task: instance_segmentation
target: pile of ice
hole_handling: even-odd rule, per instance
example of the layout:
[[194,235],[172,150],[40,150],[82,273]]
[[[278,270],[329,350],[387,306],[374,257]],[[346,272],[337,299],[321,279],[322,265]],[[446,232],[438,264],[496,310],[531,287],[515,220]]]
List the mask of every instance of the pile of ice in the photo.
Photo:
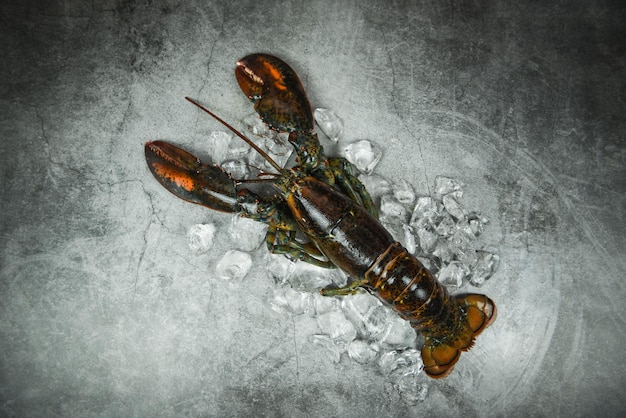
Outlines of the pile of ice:
[[[348,278],[341,271],[324,269],[267,253],[266,271],[277,282],[268,300],[271,308],[287,315],[307,315],[316,319],[319,330],[308,339],[327,351],[330,361],[339,362],[344,356],[362,364],[373,364],[388,377],[406,401],[417,402],[427,396],[427,386],[415,377],[424,368],[418,349],[421,345],[416,332],[390,309],[385,307],[373,296],[363,293],[342,297],[324,297],[319,294],[320,289],[330,285],[341,286],[346,284]],[[362,140],[343,147],[343,155],[363,173],[359,177],[377,204],[381,223],[451,291],[458,290],[466,285],[481,286],[492,276],[498,265],[499,257],[482,246],[478,239],[489,219],[462,206],[461,201],[463,194],[462,185],[454,179],[440,176],[435,178],[433,191],[423,191],[416,194],[410,184],[404,180],[393,182],[377,175],[371,174],[382,153],[368,141]],[[260,247],[267,252],[263,243],[266,228],[264,224],[234,216],[229,230],[233,245],[216,265],[217,276],[226,279],[244,279],[252,263],[250,252]],[[258,170],[273,170],[241,140],[223,132],[211,134],[213,159],[235,178],[244,179],[252,175],[251,166]],[[283,134],[277,134],[267,129],[255,114],[245,118],[244,123],[260,146],[282,165],[287,162],[291,148]],[[330,139],[337,141],[343,130],[342,120],[330,111],[316,108],[315,116],[321,129]],[[209,251],[216,228],[200,224],[189,231],[190,246],[194,252]],[[222,243],[219,248],[229,248]]]

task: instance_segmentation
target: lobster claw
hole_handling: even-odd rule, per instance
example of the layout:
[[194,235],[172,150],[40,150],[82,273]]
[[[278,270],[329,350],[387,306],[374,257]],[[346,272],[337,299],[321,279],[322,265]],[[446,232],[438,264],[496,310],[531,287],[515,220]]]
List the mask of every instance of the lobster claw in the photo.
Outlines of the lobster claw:
[[184,150],[173,145],[162,141],[154,141],[145,143],[145,156],[150,170],[159,183],[176,196],[187,201],[205,206],[215,210],[226,212],[238,212],[237,192],[234,180],[217,165],[203,164],[198,158]]
[[312,110],[301,82],[295,71],[285,62],[274,56],[267,54],[251,54],[238,61],[235,71],[236,78],[242,90],[254,104],[254,108],[264,122],[271,128],[278,131],[287,132],[312,133],[314,126]]

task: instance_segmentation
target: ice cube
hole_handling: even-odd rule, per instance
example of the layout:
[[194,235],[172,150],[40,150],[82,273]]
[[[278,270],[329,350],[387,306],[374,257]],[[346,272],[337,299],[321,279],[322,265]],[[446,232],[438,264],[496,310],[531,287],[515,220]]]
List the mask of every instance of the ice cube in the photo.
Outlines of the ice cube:
[[397,200],[399,202],[405,205],[411,205],[415,200],[415,194],[411,186],[405,179],[401,179],[398,183],[394,184],[393,191],[394,189],[394,196]]
[[340,286],[345,285],[347,278],[346,274],[342,271],[338,269],[328,269],[322,268],[303,262],[295,262],[294,264],[295,268],[287,281],[294,289],[316,292],[323,288],[333,284]]
[[437,242],[433,251],[432,250],[432,255],[436,257],[440,260],[441,264],[447,264],[453,259],[454,255],[448,244],[448,242],[440,239]]
[[241,216],[236,215],[232,216],[230,225],[228,231],[233,240],[235,247],[243,251],[251,251],[257,248],[264,240],[268,227],[267,225]]
[[380,208],[380,212],[381,216],[394,217],[400,218],[404,222],[408,221],[408,211],[405,206],[401,203],[392,195],[384,195],[381,197]]
[[400,242],[404,245],[405,234],[403,228],[404,223],[402,219],[397,217],[391,216],[382,215],[379,219],[380,222],[385,228],[392,236],[395,240]]
[[323,296],[316,292],[311,294],[315,297],[313,297],[314,309],[315,315],[320,315],[334,310],[336,311],[340,309],[340,303],[338,298],[331,297],[327,297]]
[[248,164],[244,161],[232,159],[228,159],[221,163],[221,168],[229,174],[233,179],[237,180],[241,180],[249,178],[251,173]]
[[330,139],[335,142],[337,142],[342,133],[343,129],[343,120],[339,117],[332,111],[327,109],[321,108],[316,108],[314,111],[314,117],[318,125],[324,134]]
[[489,218],[481,215],[474,212],[472,212],[467,215],[468,222],[469,220],[469,225],[474,235],[478,237],[482,233],[484,229],[484,225],[489,222]]
[[402,224],[402,228],[404,232],[404,243],[405,247],[409,253],[414,254],[416,253],[417,244],[416,243],[414,232],[413,228],[407,224]]
[[456,229],[456,225],[453,219],[449,215],[445,215],[440,221],[436,227],[437,234],[442,237],[449,237],[454,233]]
[[314,308],[312,294],[307,292],[300,292],[288,287],[275,287],[270,295],[269,302],[272,309],[278,312],[293,315],[300,315],[306,313],[310,313]]
[[451,246],[451,250],[453,251],[453,258],[463,264],[468,268],[469,268],[477,263],[477,257],[476,250],[472,247],[458,247]]
[[[365,339],[369,339],[371,336],[371,331],[366,324],[370,315],[372,310],[377,307],[385,309],[379,301],[374,297],[365,293],[359,293],[347,297],[341,298],[341,306],[344,314],[353,324],[357,330],[358,334]],[[382,325],[379,329],[382,330]]]
[[373,174],[372,175],[360,174],[357,179],[363,184],[370,195],[374,199],[379,198],[384,195],[392,192],[392,187],[389,181],[380,176]]
[[362,339],[367,340],[375,340],[387,346],[397,348],[405,348],[414,344],[416,337],[415,331],[410,327],[409,323],[401,319],[391,310],[383,305],[376,299],[366,294],[358,294],[348,298],[345,298],[342,304],[342,308],[346,317],[353,323]]
[[397,364],[396,360],[399,354],[397,351],[393,350],[382,354],[381,355],[378,361],[378,365],[382,373],[386,375],[389,375],[397,368]]
[[322,333],[327,334],[332,340],[339,340],[347,343],[355,339],[357,334],[355,327],[341,312],[335,311],[329,311],[317,317],[317,322]]
[[381,306],[381,303],[374,297],[366,293],[359,293],[341,298],[342,306],[343,311],[347,314],[353,315],[357,321],[362,321],[366,314],[375,306]]
[[461,243],[465,243],[465,245],[473,245],[476,240],[474,233],[467,220],[458,220],[456,224],[456,231],[453,232],[452,239],[456,245],[460,245]]
[[[276,172],[276,169],[260,154],[256,152],[253,152],[248,159],[249,163],[249,167],[250,166],[259,170],[258,171],[272,172]],[[283,162],[287,160],[287,156],[282,157],[272,154],[270,157],[273,159],[281,166],[283,165]]]
[[418,373],[413,373],[409,372],[399,377],[395,385],[396,390],[398,391],[402,399],[407,403],[411,405],[415,405],[419,402],[423,402],[428,396],[428,385],[417,378]]
[[402,349],[414,346],[414,344],[417,338],[417,334],[407,321],[406,321],[396,316],[392,318],[388,318],[385,324],[384,331],[377,339],[383,346],[398,349]]
[[188,244],[192,252],[196,254],[201,254],[207,252],[213,245],[213,240],[216,230],[215,224],[196,224],[189,228],[187,235],[188,239]]
[[290,285],[295,289],[313,292],[332,284],[335,271],[330,269],[324,269],[301,262],[296,265],[296,270],[289,280]]
[[222,131],[214,131],[209,134],[208,141],[209,153],[211,156],[212,161],[216,164],[221,164],[225,160],[229,150],[231,143],[232,135],[226,132]]
[[340,361],[341,355],[345,350],[345,344],[338,341],[332,339],[327,335],[314,334],[309,337],[309,341],[326,349],[329,356],[332,362],[337,363]]
[[443,195],[442,201],[445,208],[450,215],[457,219],[461,220],[466,218],[466,212],[457,201],[455,197],[451,194]]
[[409,373],[416,374],[420,373],[424,368],[420,353],[417,349],[412,348],[401,351],[390,351],[380,356],[378,363],[380,369],[383,373],[396,379]]
[[412,404],[424,399],[427,394],[427,386],[423,386],[417,377],[424,367],[419,350],[413,349],[408,349],[403,351],[391,351],[380,356],[378,363],[380,370],[391,379],[395,388],[406,402]]
[[379,161],[382,155],[382,152],[374,147],[370,141],[362,140],[347,145],[344,149],[344,156],[361,171],[367,174],[370,174]]
[[285,162],[286,158],[282,158],[287,156],[293,151],[293,147],[283,135],[278,135],[270,137],[264,137],[264,150],[276,161],[281,165]]
[[479,250],[477,253],[478,260],[474,267],[473,265],[470,281],[471,284],[478,287],[482,286],[496,271],[499,265],[500,256],[487,251]]
[[427,254],[432,252],[436,245],[439,239],[439,235],[432,230],[432,226],[428,225],[423,226],[425,227],[418,227],[416,233],[418,237],[419,241],[419,245],[422,251]]
[[266,136],[272,136],[273,133],[266,123],[265,124],[257,113],[251,113],[243,118],[242,122],[247,129],[252,133],[257,136],[263,137]]
[[250,269],[252,264],[252,260],[250,254],[235,250],[228,250],[218,263],[216,267],[216,272],[218,276],[226,280],[239,280],[246,276]]
[[228,159],[238,159],[244,156],[250,152],[250,147],[243,141],[238,138],[235,140],[231,134],[223,131],[214,131],[209,136],[209,153],[211,156],[213,162],[217,164],[221,164]]
[[281,285],[281,286],[286,284],[296,269],[295,263],[286,257],[272,255],[268,251],[265,258],[266,260],[265,269],[274,280],[276,284]]
[[435,193],[439,195],[439,196],[443,196],[455,192],[459,192],[462,196],[462,185],[454,179],[448,177],[442,176],[436,176],[435,181]]
[[470,219],[469,222],[470,227],[474,235],[478,237],[482,233],[484,229],[483,225],[479,220],[475,219]]
[[332,284],[338,287],[342,287],[347,285],[348,279],[348,275],[340,269],[326,269],[326,276],[331,280]]
[[418,198],[414,209],[412,214],[411,221],[411,225],[416,226],[414,225],[423,219],[433,224],[440,215],[440,204],[436,200],[431,197],[427,196],[423,196]]
[[379,349],[377,345],[368,343],[368,342],[361,340],[354,340],[348,344],[347,350],[348,356],[357,362],[362,364],[366,364],[371,362],[375,360],[378,354]]
[[366,338],[380,341],[385,336],[389,324],[394,318],[393,312],[388,308],[378,304],[370,309],[363,318],[363,324],[367,333],[365,335]]
[[469,273],[469,268],[464,264],[458,261],[452,261],[440,270],[438,277],[438,281],[452,290],[453,289],[457,289],[462,287],[463,281]]
[[465,221],[459,221],[456,226],[456,229],[448,241],[451,250],[454,254],[455,258],[467,266],[475,264],[477,259],[476,254],[476,237],[468,223]]

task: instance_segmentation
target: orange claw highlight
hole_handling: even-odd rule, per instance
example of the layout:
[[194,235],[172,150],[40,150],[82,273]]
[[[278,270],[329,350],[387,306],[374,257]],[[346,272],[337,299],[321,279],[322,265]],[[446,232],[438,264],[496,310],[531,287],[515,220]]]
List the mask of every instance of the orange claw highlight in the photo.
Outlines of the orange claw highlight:
[[182,149],[163,141],[154,141],[145,143],[145,155],[150,171],[161,185],[176,196],[187,201],[205,206],[215,210],[227,212],[238,212],[237,193],[234,182],[227,173],[222,170],[219,166],[204,164],[195,156]]
[[421,352],[425,372],[429,377],[437,379],[445,377],[450,374],[463,351],[469,351],[472,347],[477,336],[495,321],[497,314],[495,302],[486,296],[477,294],[464,295],[457,298],[459,304],[462,308],[465,316],[461,321],[462,326],[457,332],[455,336],[444,341],[439,341],[433,337],[427,336]]

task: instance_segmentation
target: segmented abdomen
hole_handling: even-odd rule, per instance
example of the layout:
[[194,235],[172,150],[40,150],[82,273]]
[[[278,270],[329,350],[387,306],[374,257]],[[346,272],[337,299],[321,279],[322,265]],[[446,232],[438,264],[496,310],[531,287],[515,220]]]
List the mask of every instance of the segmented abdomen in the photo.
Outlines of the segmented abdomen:
[[382,301],[396,311],[404,319],[410,322],[412,326],[426,335],[440,335],[444,337],[450,334],[457,326],[460,313],[459,306],[451,297],[447,289],[436,280],[428,269],[415,257],[399,244],[395,242],[387,248],[365,274],[366,279],[369,284],[368,289]]
[[328,185],[313,178],[308,177],[299,181],[297,189],[288,195],[287,201],[301,229],[315,242],[322,253],[335,265],[362,283],[361,285],[398,313],[416,329],[421,331],[424,335],[444,339],[453,337],[458,327],[461,313],[459,305],[424,266],[392,237],[390,233],[362,207]]

